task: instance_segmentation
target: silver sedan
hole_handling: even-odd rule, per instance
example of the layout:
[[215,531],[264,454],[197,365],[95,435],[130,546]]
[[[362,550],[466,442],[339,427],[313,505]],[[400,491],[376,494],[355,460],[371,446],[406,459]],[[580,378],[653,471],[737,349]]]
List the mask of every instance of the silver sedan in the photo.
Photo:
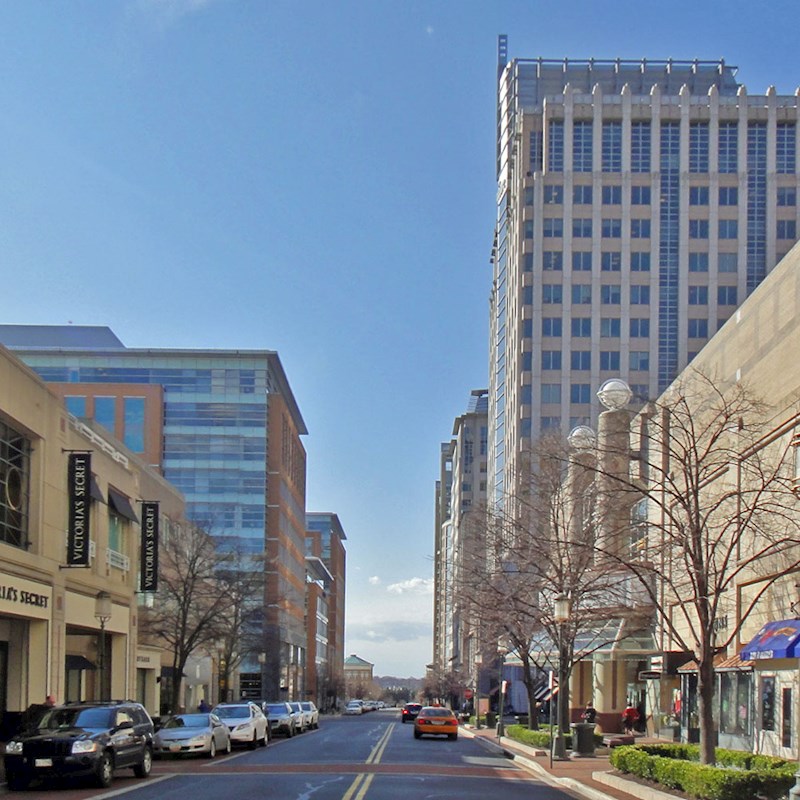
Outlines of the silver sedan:
[[170,716],[155,734],[153,751],[155,756],[197,754],[212,758],[219,752],[231,753],[230,730],[214,713],[188,713]]

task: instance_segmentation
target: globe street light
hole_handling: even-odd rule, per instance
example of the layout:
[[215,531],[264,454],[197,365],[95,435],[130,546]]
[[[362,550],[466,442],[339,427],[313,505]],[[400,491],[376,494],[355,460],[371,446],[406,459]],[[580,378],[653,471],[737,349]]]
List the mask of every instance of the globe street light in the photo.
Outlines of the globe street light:
[[619,378],[613,378],[605,381],[601,386],[597,393],[597,397],[605,408],[609,410],[619,410],[625,408],[629,403],[633,395],[631,389],[625,381]]
[[112,615],[112,599],[109,593],[104,591],[99,591],[95,598],[95,604],[94,615],[100,625],[100,633],[98,645],[99,677],[99,700],[105,700],[105,627]]

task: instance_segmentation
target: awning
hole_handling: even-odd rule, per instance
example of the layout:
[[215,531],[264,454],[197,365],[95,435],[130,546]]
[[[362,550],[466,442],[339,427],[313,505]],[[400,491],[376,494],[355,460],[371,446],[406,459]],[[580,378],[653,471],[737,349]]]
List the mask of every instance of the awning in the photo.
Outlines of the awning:
[[800,620],[790,619],[788,620],[774,621],[764,625],[758,633],[740,653],[742,658],[748,660],[790,658],[800,658]]
[[79,655],[73,655],[67,654],[65,657],[65,665],[66,671],[96,670],[96,665],[83,656]]
[[[744,652],[728,657],[721,654],[714,656],[714,672],[747,671],[754,669],[752,661],[743,658]],[[698,665],[695,660],[691,660],[680,666],[676,672],[680,673],[698,672]]]
[[105,503],[105,498],[98,484],[94,475],[92,474],[90,478],[90,497],[96,501]]
[[122,516],[135,523],[139,522],[137,517],[129,500],[126,496],[110,486],[108,488],[108,497],[109,505]]

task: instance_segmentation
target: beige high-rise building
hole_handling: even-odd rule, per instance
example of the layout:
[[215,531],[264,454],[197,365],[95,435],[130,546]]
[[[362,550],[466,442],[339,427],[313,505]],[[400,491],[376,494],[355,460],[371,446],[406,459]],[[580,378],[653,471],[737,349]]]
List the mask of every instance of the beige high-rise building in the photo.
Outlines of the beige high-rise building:
[[497,122],[497,213],[492,259],[489,419],[489,499],[499,502],[514,488],[512,478],[529,443],[547,430],[567,434],[576,424],[595,423],[599,410],[593,394],[606,378],[622,376],[640,400],[658,396],[795,243],[798,225],[798,95],[779,96],[771,86],[764,94],[750,94],[726,61],[661,61],[509,59],[505,35],[499,46]]

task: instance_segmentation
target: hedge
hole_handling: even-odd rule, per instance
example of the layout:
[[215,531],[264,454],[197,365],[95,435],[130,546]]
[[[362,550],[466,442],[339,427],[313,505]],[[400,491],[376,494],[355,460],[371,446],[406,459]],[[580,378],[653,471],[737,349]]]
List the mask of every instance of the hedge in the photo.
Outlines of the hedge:
[[616,769],[659,784],[666,787],[681,790],[697,800],[741,800],[745,798],[764,798],[768,800],[781,800],[795,782],[796,764],[785,759],[718,748],[715,752],[716,765],[703,765],[699,763],[699,748],[695,745],[675,744],[621,746],[611,751],[610,762]]
[[[505,735],[525,745],[549,749],[551,745],[551,730],[549,726],[538,730],[530,730],[525,726],[517,724],[505,725]],[[571,749],[572,745],[572,733],[566,733],[563,735],[566,749]],[[603,738],[602,734],[594,734],[595,744],[598,745],[602,744]]]

